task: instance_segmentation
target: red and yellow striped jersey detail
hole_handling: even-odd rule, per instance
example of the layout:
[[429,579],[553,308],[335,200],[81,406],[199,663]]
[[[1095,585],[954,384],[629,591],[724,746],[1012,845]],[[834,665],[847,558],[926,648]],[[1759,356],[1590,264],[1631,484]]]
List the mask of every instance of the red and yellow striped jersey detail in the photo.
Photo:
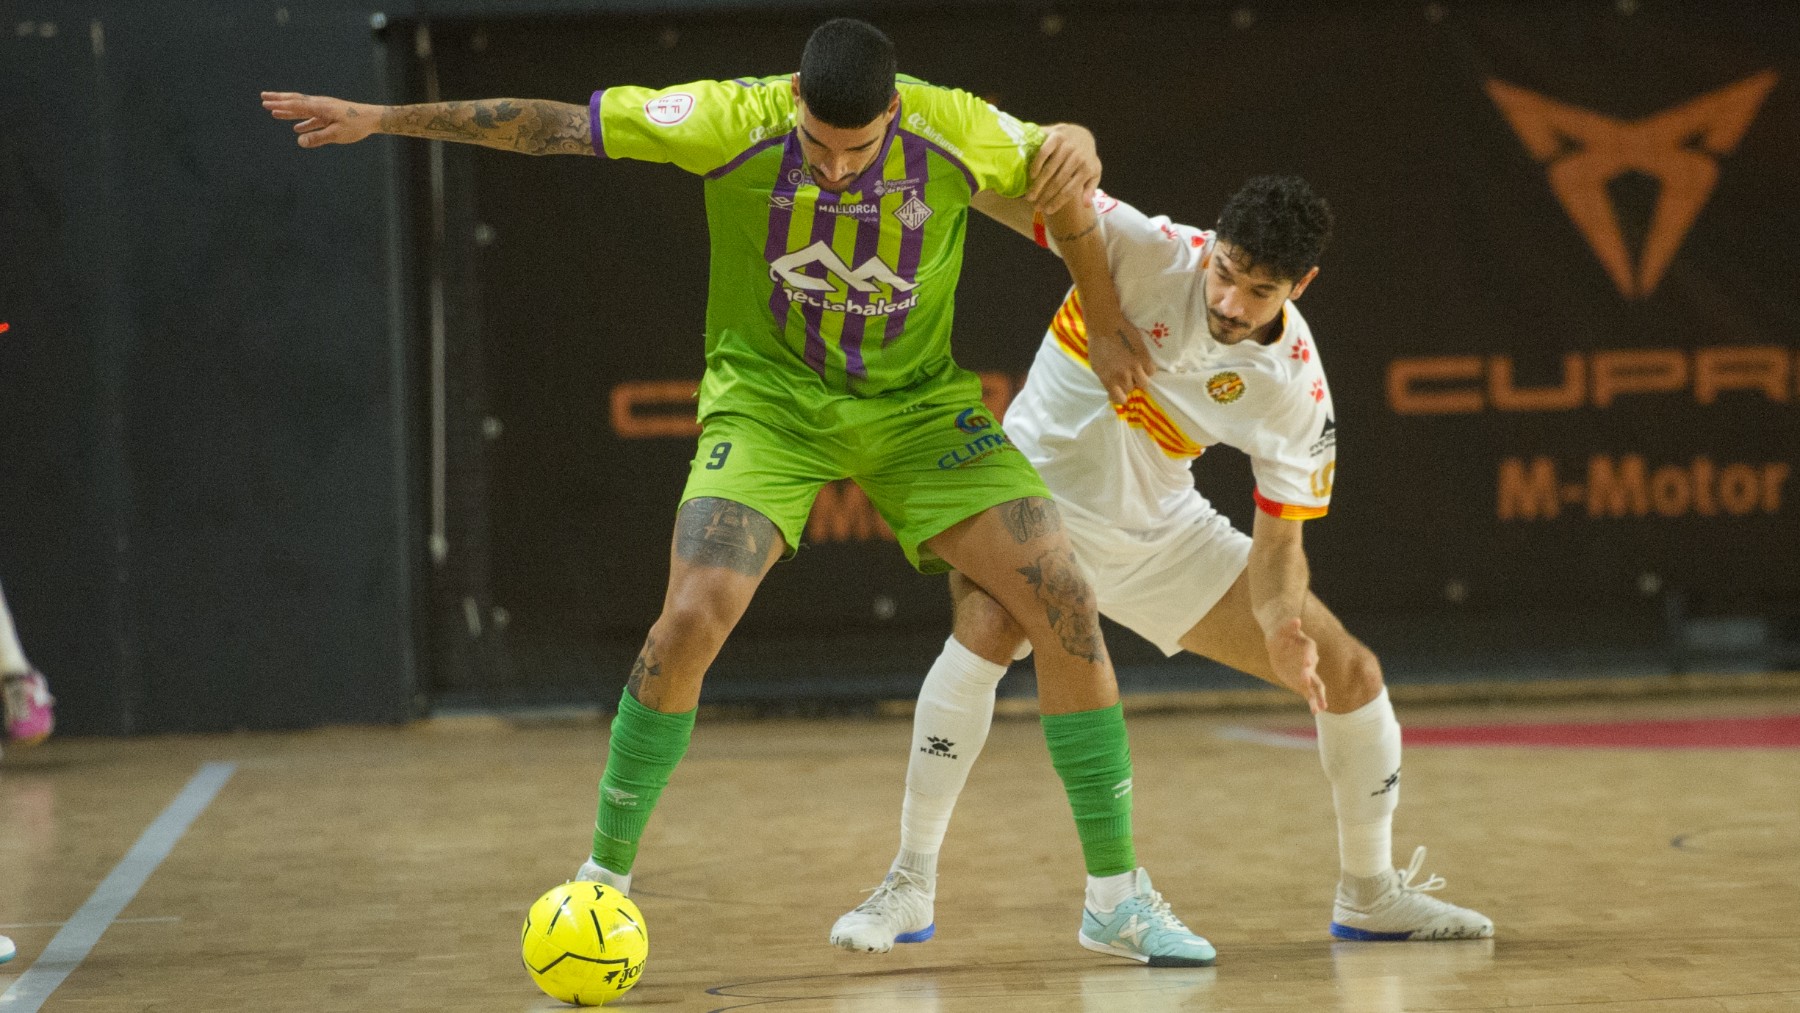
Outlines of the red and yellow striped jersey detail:
[[1297,520],[1310,520],[1326,515],[1328,508],[1324,506],[1314,507],[1307,507],[1281,503],[1267,498],[1257,489],[1253,489],[1253,497],[1259,509],[1268,514],[1282,519]]
[[1050,330],[1063,350],[1085,366],[1089,366],[1087,350],[1087,330],[1078,291],[1072,289],[1051,321]]
[[1171,458],[1190,459],[1199,457],[1206,448],[1189,438],[1148,393],[1139,388],[1131,391],[1124,406],[1113,406],[1118,416],[1129,425],[1143,430],[1164,454]]
[[[1188,437],[1161,406],[1145,391],[1136,388],[1129,396],[1125,406],[1114,406],[1114,410],[1124,422],[1143,431],[1170,458],[1190,459],[1200,456],[1206,448]],[[1061,348],[1085,367],[1089,367],[1087,332],[1078,291],[1072,290],[1051,322],[1050,330]]]

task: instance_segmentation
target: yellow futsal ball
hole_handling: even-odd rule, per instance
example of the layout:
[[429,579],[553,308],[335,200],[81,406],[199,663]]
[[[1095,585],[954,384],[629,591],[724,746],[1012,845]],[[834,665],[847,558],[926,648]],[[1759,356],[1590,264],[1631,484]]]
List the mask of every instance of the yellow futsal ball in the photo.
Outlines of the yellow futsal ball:
[[521,931],[522,960],[534,981],[547,995],[575,1005],[598,1006],[620,997],[638,982],[649,950],[644,918],[634,903],[617,889],[593,882],[569,882],[549,890],[531,906]]

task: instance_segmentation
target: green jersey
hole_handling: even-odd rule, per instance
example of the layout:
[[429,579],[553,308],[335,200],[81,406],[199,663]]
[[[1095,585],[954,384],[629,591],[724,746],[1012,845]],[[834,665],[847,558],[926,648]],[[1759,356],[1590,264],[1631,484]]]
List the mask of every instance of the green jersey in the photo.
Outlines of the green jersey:
[[900,107],[871,166],[840,195],[822,190],[811,180],[796,133],[796,102],[787,76],[729,81],[702,81],[661,89],[614,87],[594,93],[589,107],[594,148],[603,157],[669,162],[703,177],[710,234],[710,274],[706,320],[706,374],[700,390],[700,417],[723,411],[762,412],[785,405],[802,424],[842,398],[894,397],[904,407],[952,396],[979,397],[979,381],[954,363],[949,345],[970,197],[983,188],[1014,197],[1026,191],[1028,168],[1045,136],[1038,126],[1015,119],[969,93],[899,78]]

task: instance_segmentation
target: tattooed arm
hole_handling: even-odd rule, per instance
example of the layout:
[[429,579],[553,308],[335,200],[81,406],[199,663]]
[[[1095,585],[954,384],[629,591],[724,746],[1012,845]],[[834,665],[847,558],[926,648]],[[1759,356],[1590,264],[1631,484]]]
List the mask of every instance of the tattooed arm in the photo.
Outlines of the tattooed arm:
[[394,106],[353,103],[334,98],[277,92],[262,92],[262,104],[276,119],[293,120],[300,147],[355,143],[376,133],[469,143],[532,155],[561,154],[593,155],[587,106],[543,100],[502,98],[473,101]]
[[1090,365],[1114,403],[1123,405],[1131,390],[1145,385],[1155,367],[1143,339],[1123,311],[1093,207],[1076,201],[1042,218],[1027,199],[1003,197],[990,191],[978,192],[971,200],[971,208],[1036,241],[1040,224],[1064,260],[1080,296],[1087,333]]
[[1147,386],[1154,365],[1141,335],[1126,317],[1111,270],[1097,215],[1092,205],[1076,202],[1046,216],[1046,225],[1079,293],[1088,340],[1089,365],[1115,405],[1124,405],[1133,390]]

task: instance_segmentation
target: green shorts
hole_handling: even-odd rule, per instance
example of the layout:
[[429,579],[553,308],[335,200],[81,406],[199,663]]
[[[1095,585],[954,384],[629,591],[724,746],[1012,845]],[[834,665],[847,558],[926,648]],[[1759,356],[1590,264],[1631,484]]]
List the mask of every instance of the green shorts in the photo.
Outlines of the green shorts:
[[951,568],[921,543],[960,522],[999,504],[1026,497],[1050,498],[1042,479],[979,400],[921,405],[902,411],[878,398],[839,402],[804,431],[736,413],[718,412],[706,418],[681,501],[711,496],[737,502],[766,516],[783,533],[790,557],[797,549],[819,489],[834,480],[849,479],[859,485],[894,533],[909,562],[923,573],[941,572]]

